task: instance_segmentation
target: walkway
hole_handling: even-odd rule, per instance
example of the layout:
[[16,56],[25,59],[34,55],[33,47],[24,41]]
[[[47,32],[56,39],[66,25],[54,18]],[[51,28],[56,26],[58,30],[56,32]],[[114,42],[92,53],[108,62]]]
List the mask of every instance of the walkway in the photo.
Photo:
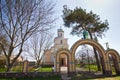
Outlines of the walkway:
[[68,77],[67,73],[62,73],[62,80],[70,80],[74,78],[76,79],[77,77],[77,80],[81,80],[89,78],[91,78],[91,79],[104,77],[104,75],[100,72],[95,72],[86,70],[82,68],[76,68],[76,76],[74,76]]
[[62,79],[63,80],[71,80],[71,78],[70,76],[69,78],[67,73],[61,73]]
[[76,71],[77,75],[81,75],[83,76],[79,76],[78,79],[82,80],[83,79],[89,79],[93,80],[93,79],[105,77],[106,76],[101,73],[103,72],[95,71],[97,72],[93,71],[89,71],[82,68],[76,68]]
[[68,77],[67,71],[67,67],[61,67],[60,71],[61,71],[62,80],[70,80],[72,78]]
[[91,71],[81,68],[76,67],[76,72],[83,73],[90,73],[91,75],[91,73],[95,75],[102,75],[102,72],[97,71],[95,72]]
[[[76,78],[77,76],[77,80],[81,79],[79,80],[81,80],[85,78],[100,78],[105,76],[100,72],[95,72],[97,73],[90,71],[89,73],[89,71],[82,68],[76,68],[76,73],[78,74],[75,76],[71,76]],[[68,77],[67,70],[66,71],[67,68],[66,67],[62,67],[61,70],[61,72],[62,80],[71,80],[71,77]],[[78,77],[77,75],[83,75]]]

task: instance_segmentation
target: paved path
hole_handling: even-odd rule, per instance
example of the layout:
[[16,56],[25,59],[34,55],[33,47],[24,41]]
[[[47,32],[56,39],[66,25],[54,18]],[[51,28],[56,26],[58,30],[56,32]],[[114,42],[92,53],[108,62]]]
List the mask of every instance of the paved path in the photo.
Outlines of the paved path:
[[72,78],[68,77],[68,72],[67,74],[68,68],[66,67],[62,67],[60,68],[62,79],[63,80],[70,80]]
[[67,69],[69,68],[65,67],[60,67],[60,71],[62,72],[66,72],[67,74]]
[[91,73],[97,75],[102,75],[102,72],[98,71],[89,71],[85,69],[81,68],[76,68],[76,72],[80,72],[83,73],[81,72],[85,73],[83,72],[87,73]]
[[69,78],[67,73],[61,73],[62,79],[63,80],[71,80],[71,78],[70,76]]
[[[102,73],[100,72],[94,72],[90,71],[89,73],[89,71],[82,68],[76,68],[76,73],[79,74],[85,75],[83,77],[87,77],[85,78],[89,77],[93,77],[94,78],[95,77],[100,78],[98,77],[103,77]],[[71,80],[71,77],[68,77],[67,70],[67,68],[65,67],[61,67],[61,72],[62,80]],[[81,80],[82,78],[82,77],[81,75]],[[80,79],[80,78],[79,77],[79,79]]]

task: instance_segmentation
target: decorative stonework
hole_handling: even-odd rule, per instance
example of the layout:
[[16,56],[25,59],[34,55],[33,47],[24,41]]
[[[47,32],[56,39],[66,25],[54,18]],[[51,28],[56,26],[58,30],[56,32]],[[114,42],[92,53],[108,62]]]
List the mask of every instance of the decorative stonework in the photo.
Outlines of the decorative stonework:
[[[75,57],[74,57],[76,49],[81,45],[86,44],[90,45],[94,47],[95,47],[95,50],[96,48],[102,58],[104,62],[106,62],[105,59],[106,59],[105,56],[105,51],[101,45],[95,41],[90,39],[86,39],[84,40],[79,40],[75,43],[73,45],[70,50],[72,58],[72,62],[75,62]],[[72,65],[73,67],[72,71],[75,71],[75,64]],[[103,65],[106,70],[107,68],[103,62]]]
[[110,71],[112,71],[110,67],[109,60],[109,54],[114,58],[114,62],[116,73],[120,74],[120,57],[118,53],[118,52],[113,49],[110,49],[106,51],[104,49],[100,44],[93,40],[89,39],[84,39],[86,40],[79,40],[75,43],[73,45],[70,50],[70,51],[67,49],[59,49],[57,52],[56,56],[55,57],[55,62],[56,60],[55,65],[55,70],[56,72],[60,72],[60,55],[62,54],[66,54],[68,58],[67,57],[68,61],[67,64],[68,62],[68,71],[71,72],[75,72],[76,71],[75,66],[75,52],[77,48],[81,45],[86,44],[93,46],[99,53],[100,57],[101,55],[102,60],[102,64],[103,74],[110,75],[111,75],[112,72]]
[[[119,74],[120,72],[120,58],[119,54],[116,50],[112,49],[110,49],[106,51],[106,60],[109,61],[109,55],[111,55],[113,57],[115,69],[117,74]],[[110,64],[108,64],[108,68],[110,68]],[[110,71],[112,72],[111,68]]]
[[71,68],[71,64],[68,63],[71,62],[71,55],[69,50],[67,49],[59,49],[57,52],[56,56],[55,57],[55,61],[56,61],[54,65],[55,66],[55,70],[56,72],[60,72],[60,56],[61,54],[65,54],[67,57],[67,63],[68,71],[72,71],[70,70]]

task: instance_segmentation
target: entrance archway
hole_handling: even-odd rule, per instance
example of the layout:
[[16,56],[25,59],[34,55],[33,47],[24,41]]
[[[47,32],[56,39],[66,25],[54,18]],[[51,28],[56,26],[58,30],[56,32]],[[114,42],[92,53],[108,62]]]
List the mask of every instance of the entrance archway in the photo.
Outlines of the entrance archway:
[[61,67],[66,67],[67,68],[67,72],[70,72],[71,63],[70,65],[71,59],[71,55],[69,50],[67,49],[60,49],[59,51],[58,49],[55,59],[56,63],[55,61],[55,71],[57,72],[61,72]]
[[102,62],[102,66],[103,74],[110,74],[110,67],[108,65],[108,60],[106,60],[105,50],[104,49],[100,44],[93,40],[89,39],[84,39],[86,40],[79,40],[72,46],[70,50],[71,54],[71,60],[73,64],[71,66],[71,71],[76,71],[75,67],[76,69],[75,65],[76,67],[75,62],[75,55],[74,57],[76,49],[81,45],[86,44],[93,46],[99,53],[100,57],[101,56],[103,64]]
[[106,51],[107,61],[108,59],[109,63],[111,62],[109,59],[109,54],[113,59],[113,65],[112,66],[109,64],[108,66],[111,68],[110,71],[112,75],[112,67],[114,66],[116,74],[120,74],[120,57],[117,51],[113,50],[114,49],[110,49]]
[[109,53],[114,59],[114,63],[115,69],[117,74],[120,74],[120,60],[118,52],[112,49],[110,49],[106,51],[104,49],[100,44],[93,40],[89,39],[84,39],[86,40],[79,40],[75,43],[73,45],[70,50],[70,51],[67,49],[59,49],[56,54],[55,57],[55,62],[54,66],[56,67],[54,67],[56,72],[60,72],[60,67],[63,66],[67,66],[67,71],[70,72],[74,72],[76,71],[75,67],[76,69],[75,65],[76,67],[75,63],[76,65],[75,60],[75,52],[77,48],[81,45],[86,44],[93,46],[98,52],[101,60],[102,66],[102,68],[103,74],[110,75],[112,74],[112,71],[110,67],[109,58]]
[[67,67],[68,63],[68,58],[67,54],[63,53],[64,54],[60,54],[60,67]]

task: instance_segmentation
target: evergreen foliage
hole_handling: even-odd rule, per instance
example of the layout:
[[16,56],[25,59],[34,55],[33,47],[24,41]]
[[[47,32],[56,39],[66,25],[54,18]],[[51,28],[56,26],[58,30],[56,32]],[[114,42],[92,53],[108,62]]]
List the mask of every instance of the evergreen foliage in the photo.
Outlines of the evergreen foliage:
[[63,18],[65,27],[72,28],[71,34],[74,35],[78,35],[78,36],[84,31],[82,30],[87,30],[89,34],[95,33],[98,35],[96,36],[102,37],[103,33],[107,31],[109,29],[108,25],[109,25],[107,20],[106,20],[103,22],[101,21],[99,15],[93,13],[92,11],[88,12],[87,13],[86,9],[82,9],[81,7],[79,8],[77,7],[73,10],[69,9],[66,4],[65,6],[64,4],[63,9],[64,7],[63,12],[63,16],[62,16]]

